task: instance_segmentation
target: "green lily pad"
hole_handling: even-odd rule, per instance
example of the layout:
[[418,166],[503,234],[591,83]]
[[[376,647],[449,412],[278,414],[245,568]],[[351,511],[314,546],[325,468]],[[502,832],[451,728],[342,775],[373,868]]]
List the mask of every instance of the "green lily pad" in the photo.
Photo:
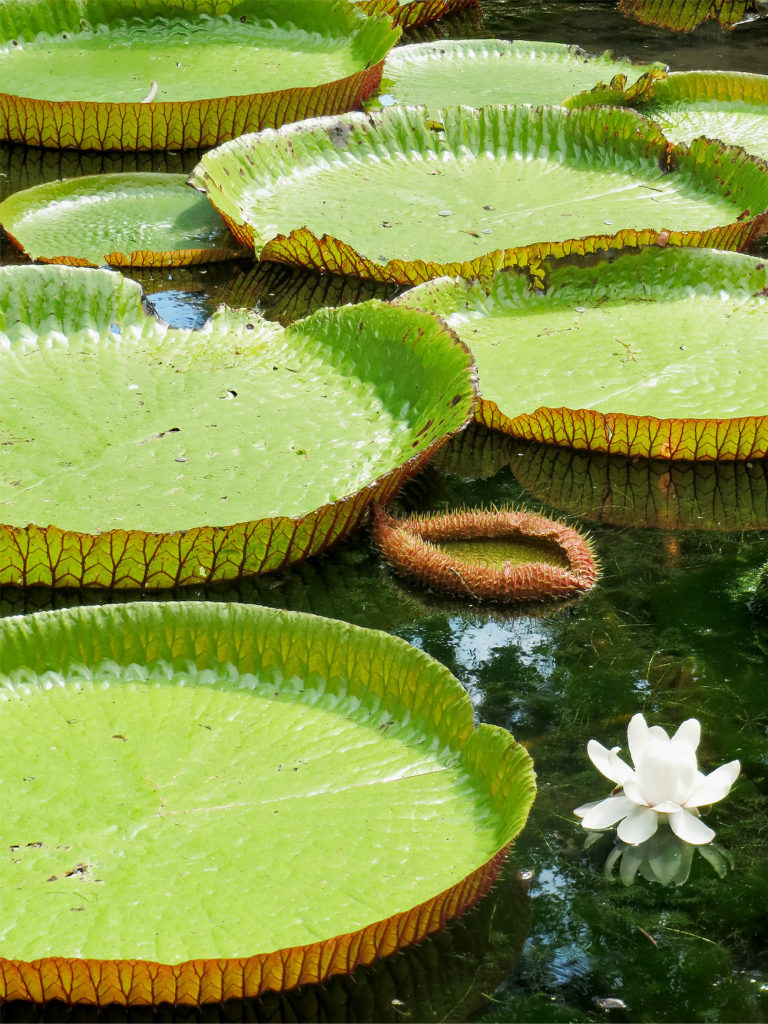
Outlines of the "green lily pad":
[[416,283],[444,274],[487,275],[499,267],[529,264],[551,254],[583,253],[613,246],[654,242],[741,248],[767,227],[768,167],[741,152],[701,139],[687,147],[670,145],[658,128],[630,110],[518,106],[450,107],[429,118],[421,108],[395,107],[370,114],[348,114],[242,137],[205,154],[189,181],[206,192],[239,240],[252,247],[259,258],[398,283]]
[[14,194],[0,204],[0,223],[13,242],[33,260],[79,266],[182,266],[231,259],[244,254],[218,214],[204,198],[187,186],[183,175],[153,174],[111,174],[81,177],[40,185]]
[[139,286],[109,271],[27,266],[0,270],[1,361],[4,392],[0,421],[3,458],[0,465],[0,584],[155,588],[228,579],[281,567],[325,548],[359,524],[373,501],[386,501],[443,441],[467,422],[475,400],[472,357],[444,326],[431,317],[376,302],[317,313],[286,330],[246,310],[219,310],[201,331],[173,329],[143,311]]
[[392,20],[393,24],[403,29],[411,29],[427,24],[446,16],[478,4],[478,0],[355,0],[368,15],[387,13]]
[[504,729],[474,723],[470,698],[449,671],[402,640],[331,620],[250,606],[164,603],[85,608],[5,620],[0,627],[0,734],[7,753],[2,782],[8,801],[4,827],[8,854],[2,865],[3,946],[0,998],[61,999],[85,1003],[194,1004],[318,982],[419,940],[472,905],[491,885],[507,847],[524,825],[535,792],[531,758]]
[[722,28],[730,28],[744,21],[764,16],[764,8],[759,0],[620,0],[619,7],[623,13],[646,25],[651,25],[676,31],[689,32],[709,20],[716,20]]
[[378,86],[383,58],[400,34],[386,15],[367,17],[349,0],[236,0],[178,0],[171,5],[161,0],[56,0],[5,0],[0,6],[0,138],[33,145],[85,149],[174,149],[214,145],[239,134],[319,114],[338,112],[356,107]]
[[458,279],[429,282],[394,301],[441,314],[472,350],[478,365],[480,396],[476,417],[488,426],[530,440],[616,454],[673,459],[744,459],[768,456],[768,377],[763,356],[768,328],[768,273],[765,262],[743,255],[690,249],[645,249],[587,266],[571,266],[553,261],[544,279],[544,290],[533,289],[520,272],[502,272],[488,285]]
[[693,462],[634,459],[593,452],[579,452],[550,445],[519,443],[507,463],[519,483],[538,499],[570,515],[623,527],[683,530],[751,531],[768,529],[768,464],[764,461]]
[[668,138],[676,142],[689,142],[700,135],[719,139],[728,144],[739,145],[764,160],[768,160],[768,76],[734,73],[694,71],[674,74],[654,84],[652,92],[642,106],[642,112],[659,123]]
[[615,82],[618,97],[627,105],[644,95],[654,80],[666,73],[664,64],[635,65],[627,61],[614,61],[608,53],[593,58],[577,46],[546,42],[488,40],[423,42],[393,49],[385,60],[382,89],[384,105],[393,101],[408,105],[425,105],[430,111],[453,105],[480,106],[491,103],[559,104],[570,96],[606,82]]

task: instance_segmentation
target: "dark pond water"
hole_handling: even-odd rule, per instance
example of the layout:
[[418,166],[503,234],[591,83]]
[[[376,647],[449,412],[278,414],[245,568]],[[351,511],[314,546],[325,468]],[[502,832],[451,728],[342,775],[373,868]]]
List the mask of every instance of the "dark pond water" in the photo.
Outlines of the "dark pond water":
[[[602,580],[589,597],[550,613],[495,609],[439,600],[392,578],[363,533],[333,552],[276,577],[182,594],[185,598],[246,601],[315,612],[394,632],[445,663],[468,689],[480,720],[503,725],[528,746],[536,761],[540,795],[497,888],[475,911],[423,946],[324,986],[246,1004],[159,1013],[162,1019],[582,1021],[768,1021],[768,620],[751,599],[757,569],[768,559],[768,466],[761,464],[673,467],[598,458],[524,445],[481,431],[472,431],[408,487],[401,500],[413,509],[505,501],[537,508],[589,527],[602,565]],[[609,786],[585,757],[587,739],[625,746],[627,721],[637,711],[670,728],[695,715],[704,727],[700,758],[705,771],[738,756],[743,774],[731,794],[706,817],[717,833],[723,877],[697,852],[686,884],[666,886],[639,876],[631,886],[603,868],[613,845],[609,837],[588,849],[572,808],[607,794]],[[716,68],[768,72],[768,22],[751,23],[729,33],[708,25],[686,38],[647,29],[623,19],[611,2],[484,0],[483,5],[414,35],[412,41],[446,35],[557,40],[640,60],[662,59],[677,69]],[[138,277],[164,318],[177,325],[198,325],[220,300],[256,304],[264,315],[287,321],[317,304],[367,298],[374,290],[357,282],[325,281],[282,268],[230,266],[189,272],[146,272]],[[8,147],[1,155],[4,193],[56,176],[138,166],[139,160],[50,154]],[[0,596],[2,615],[105,600],[124,600],[132,595],[4,591]],[[0,1017],[88,1018],[88,1012],[15,1005],[0,1009]],[[141,169],[188,170],[198,155],[148,157]]]

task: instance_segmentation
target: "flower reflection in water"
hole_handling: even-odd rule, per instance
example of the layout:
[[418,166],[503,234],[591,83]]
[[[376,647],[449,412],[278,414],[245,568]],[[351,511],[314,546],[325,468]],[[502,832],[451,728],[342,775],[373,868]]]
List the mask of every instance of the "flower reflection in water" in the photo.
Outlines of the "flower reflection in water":
[[[697,850],[721,879],[733,866],[732,854],[717,843],[694,845],[683,840],[668,829],[660,829],[644,842],[637,845],[630,845],[617,840],[605,861],[603,870],[606,876],[611,876],[617,868],[619,877],[626,886],[634,884],[638,875],[648,881],[659,883],[663,886],[680,886],[687,882]],[[603,834],[594,833],[586,839],[585,849],[589,849],[602,839]]]

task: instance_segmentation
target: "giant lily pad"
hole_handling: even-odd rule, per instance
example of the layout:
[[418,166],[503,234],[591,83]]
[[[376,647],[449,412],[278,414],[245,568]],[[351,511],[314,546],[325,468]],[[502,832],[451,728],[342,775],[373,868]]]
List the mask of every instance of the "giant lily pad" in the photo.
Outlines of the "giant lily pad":
[[391,107],[374,114],[319,119],[234,140],[205,155],[192,174],[191,183],[206,191],[237,237],[261,258],[375,279],[416,283],[442,274],[485,275],[500,267],[527,264],[549,254],[583,253],[610,246],[657,241],[740,249],[767,227],[768,167],[737,149],[729,150],[717,143],[699,139],[689,147],[671,146],[658,128],[632,111],[600,108],[572,109],[519,106],[447,109],[429,118],[421,108]]
[[650,248],[589,266],[569,266],[553,262],[544,291],[531,288],[521,272],[501,272],[489,286],[458,279],[429,282],[395,300],[442,314],[472,349],[477,361],[481,396],[476,417],[487,425],[526,439],[609,453],[676,459],[742,459],[768,456],[768,376],[763,355],[768,335],[768,271],[764,262],[736,254],[696,250]]
[[231,259],[243,254],[218,214],[204,198],[187,186],[183,175],[153,174],[144,173],[85,176],[41,185],[13,194],[0,204],[0,223],[11,239],[32,259],[79,266],[180,266]]
[[331,620],[249,606],[183,604],[120,604],[5,620],[0,629],[0,733],[5,754],[2,783],[7,799],[3,866],[0,998],[58,999],[97,1004],[195,1004],[317,982],[418,940],[473,904],[492,883],[506,848],[523,826],[535,792],[531,759],[504,729],[474,723],[470,698],[448,670],[401,640]]
[[213,145],[238,134],[310,116],[353,109],[377,87],[384,55],[400,34],[385,15],[367,17],[348,0],[179,0],[170,5],[162,0],[40,0],[3,0],[0,6],[0,138],[54,148],[109,149],[174,149]]
[[651,94],[645,98],[642,108],[643,113],[657,121],[669,138],[677,142],[688,142],[699,136],[717,138],[726,143],[742,146],[749,152],[768,161],[768,76],[734,73],[696,71],[673,74],[654,84]]
[[472,357],[450,331],[431,317],[373,302],[340,310],[324,310],[286,330],[245,310],[221,310],[199,331],[172,329],[143,311],[139,286],[108,271],[28,266],[0,270],[0,307],[4,320],[0,349],[4,395],[0,417],[0,584],[153,588],[226,579],[281,567],[327,547],[359,523],[372,501],[386,501],[448,435],[464,426],[474,404]]
[[607,54],[592,58],[578,46],[547,42],[488,40],[431,41],[392,49],[385,62],[382,85],[385,103],[395,101],[408,105],[423,105],[433,110],[453,105],[480,106],[491,103],[559,104],[573,94],[615,82],[617,103],[631,104],[646,94],[654,80],[666,72],[663,64],[641,66],[625,61],[615,61]]

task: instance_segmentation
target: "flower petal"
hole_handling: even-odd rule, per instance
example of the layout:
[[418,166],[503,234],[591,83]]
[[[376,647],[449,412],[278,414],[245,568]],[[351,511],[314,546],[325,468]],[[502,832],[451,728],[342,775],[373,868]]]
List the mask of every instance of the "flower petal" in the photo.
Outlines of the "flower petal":
[[727,795],[740,772],[740,763],[737,759],[716,769],[705,778],[701,773],[697,773],[697,778],[688,797],[683,805],[690,808],[714,803],[722,799]]
[[588,811],[603,801],[594,801],[586,803],[574,809],[573,813],[579,817],[583,817]]
[[617,755],[618,747],[609,750],[597,741],[593,739],[588,742],[587,749],[588,755],[597,769],[606,777],[617,784],[622,785],[625,779],[633,776],[633,770]]
[[642,851],[635,847],[625,847],[619,867],[619,875],[624,885],[629,886],[633,884],[636,878],[637,873],[642,864],[644,855]]
[[671,800],[678,805],[684,805],[693,790],[697,777],[696,753],[687,744],[667,739],[663,741],[654,740],[643,753],[637,766],[635,781],[646,803],[652,807]]
[[637,714],[632,717],[629,723],[627,731],[628,744],[631,757],[635,766],[637,765],[640,758],[650,742],[648,735],[649,731],[647,724],[642,714]]
[[623,787],[625,795],[634,803],[643,806],[648,806],[648,802],[641,793],[637,783],[637,776],[625,781]]
[[587,829],[606,829],[631,812],[635,806],[632,802],[623,795],[606,798],[587,810],[582,819],[582,826]]
[[627,844],[635,846],[644,842],[656,832],[658,825],[658,815],[648,807],[639,807],[635,805],[631,813],[620,822],[617,832],[618,838]]
[[691,718],[684,721],[679,727],[673,736],[671,741],[676,741],[687,744],[695,751],[699,743],[701,732],[700,722],[696,718]]
[[684,808],[668,816],[669,825],[679,838],[694,845],[701,845],[711,842],[715,835],[714,831],[697,817]]

